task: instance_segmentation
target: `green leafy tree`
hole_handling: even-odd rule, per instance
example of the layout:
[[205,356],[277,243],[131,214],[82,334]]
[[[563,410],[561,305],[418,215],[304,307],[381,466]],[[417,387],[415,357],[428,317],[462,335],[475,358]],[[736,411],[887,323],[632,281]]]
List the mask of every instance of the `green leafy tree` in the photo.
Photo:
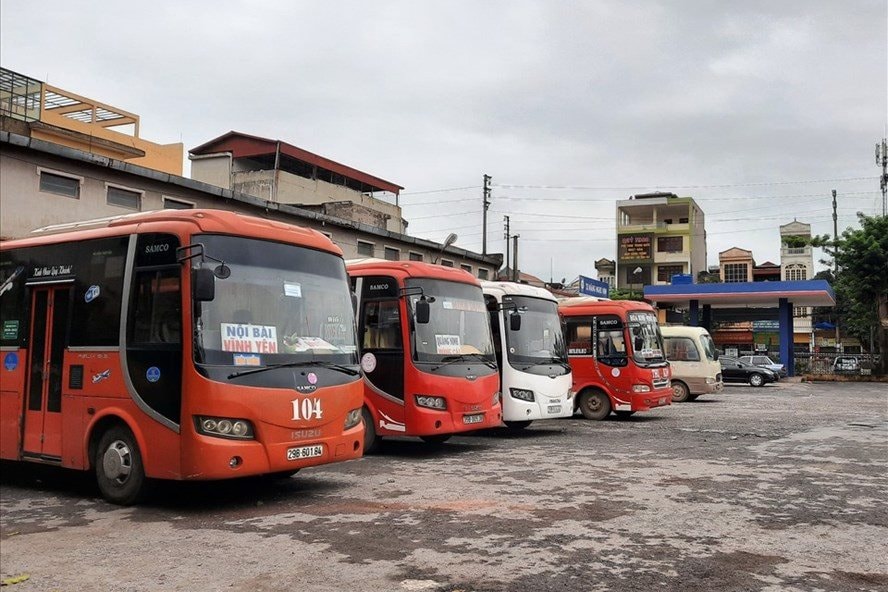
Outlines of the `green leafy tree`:
[[[860,228],[847,228],[838,239],[825,235],[807,238],[792,236],[784,237],[784,243],[791,247],[810,245],[824,249],[828,259],[820,261],[830,268],[817,274],[814,279],[826,279],[834,289],[837,303],[834,308],[819,307],[814,309],[813,322],[827,321],[838,324],[842,332],[855,337],[868,347],[872,337],[876,351],[882,354],[878,371],[883,374],[888,373],[888,329],[883,323],[888,322],[888,216],[868,216],[858,213]],[[834,271],[837,262],[839,271]]]

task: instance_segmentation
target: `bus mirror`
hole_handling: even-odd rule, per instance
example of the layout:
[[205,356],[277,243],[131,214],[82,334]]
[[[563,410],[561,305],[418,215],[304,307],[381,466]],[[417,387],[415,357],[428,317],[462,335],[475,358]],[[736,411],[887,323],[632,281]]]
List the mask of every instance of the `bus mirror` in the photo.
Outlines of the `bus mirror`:
[[719,352],[716,350],[714,353],[714,361],[718,361],[719,359]]
[[215,272],[207,268],[197,268],[192,271],[192,292],[194,300],[199,302],[210,301],[214,300],[215,294]]
[[214,276],[220,279],[226,279],[231,276],[231,271],[229,267],[223,263],[214,268],[213,273]]
[[509,326],[511,331],[519,331],[521,326],[521,316],[516,312],[512,312],[509,316]]
[[430,306],[428,301],[424,296],[415,302],[415,312],[416,322],[419,324],[425,324],[429,323],[430,317]]

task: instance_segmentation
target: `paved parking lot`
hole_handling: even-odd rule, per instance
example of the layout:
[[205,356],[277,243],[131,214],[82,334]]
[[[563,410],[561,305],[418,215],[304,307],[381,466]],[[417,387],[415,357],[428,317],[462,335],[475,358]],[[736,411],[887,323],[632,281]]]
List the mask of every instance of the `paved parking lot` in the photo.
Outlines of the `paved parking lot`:
[[386,442],[381,454],[345,464],[309,469],[286,481],[253,480],[208,484],[166,484],[147,506],[118,508],[100,501],[90,478],[67,472],[4,464],[0,484],[0,569],[3,579],[27,573],[30,579],[9,588],[18,592],[53,590],[224,590],[242,591],[451,590],[887,590],[888,582],[888,388],[885,384],[822,384],[782,383],[761,388],[728,385],[724,393],[621,420],[590,422],[580,419],[539,422],[517,435],[502,430],[455,438],[436,451],[410,440]]

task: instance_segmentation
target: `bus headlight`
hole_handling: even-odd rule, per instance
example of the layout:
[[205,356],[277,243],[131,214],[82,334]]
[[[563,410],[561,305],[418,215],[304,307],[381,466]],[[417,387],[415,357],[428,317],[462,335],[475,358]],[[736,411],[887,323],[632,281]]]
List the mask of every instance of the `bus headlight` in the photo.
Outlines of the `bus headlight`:
[[494,393],[492,401],[492,406],[497,406],[500,402],[501,393],[498,391]]
[[428,395],[421,395],[417,394],[415,397],[415,401],[418,406],[438,410],[447,410],[446,401],[444,397]]
[[709,385],[718,383],[716,379],[711,377],[707,377],[705,380],[706,384],[710,384]]
[[254,439],[254,430],[251,422],[245,419],[212,417],[208,416],[195,416],[194,420],[197,432],[203,435],[226,438],[237,439]]
[[634,384],[632,388],[633,392],[638,393],[643,393],[650,392],[652,388],[648,385],[644,384]]
[[344,429],[347,430],[352,428],[358,424],[361,420],[361,408],[360,408],[349,411],[346,417],[344,425]]
[[512,398],[524,401],[531,402],[535,400],[534,394],[532,390],[513,388],[511,388],[510,391]]

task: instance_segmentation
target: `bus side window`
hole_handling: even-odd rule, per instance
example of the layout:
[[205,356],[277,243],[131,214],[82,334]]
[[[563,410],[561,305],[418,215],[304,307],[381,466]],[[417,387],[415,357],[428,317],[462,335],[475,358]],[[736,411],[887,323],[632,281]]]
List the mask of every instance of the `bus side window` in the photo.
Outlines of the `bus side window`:
[[365,303],[364,312],[364,332],[361,345],[366,349],[402,349],[400,326],[399,300],[394,300],[370,301]]
[[135,297],[133,301],[132,322],[130,337],[130,343],[155,344],[181,344],[181,300],[179,280],[179,267],[164,270],[138,272],[135,279]]
[[592,333],[591,322],[587,320],[571,320],[567,321],[566,327],[568,343],[568,353],[571,355],[590,355],[593,353],[592,344]]

